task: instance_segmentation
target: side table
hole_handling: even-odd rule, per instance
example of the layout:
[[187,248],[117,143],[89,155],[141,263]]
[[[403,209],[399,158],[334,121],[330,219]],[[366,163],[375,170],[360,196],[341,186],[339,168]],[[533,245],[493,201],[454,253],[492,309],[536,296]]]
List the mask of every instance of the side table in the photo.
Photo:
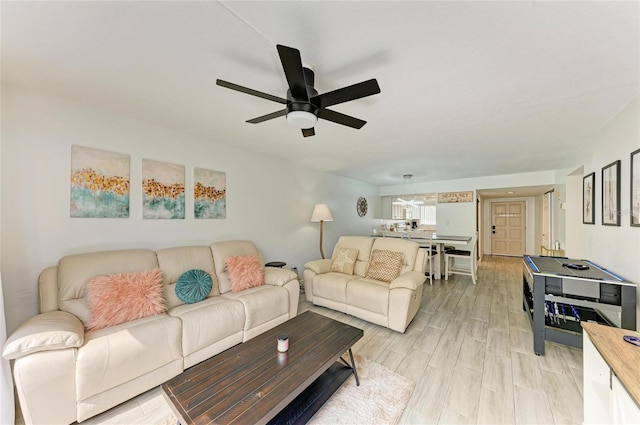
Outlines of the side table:
[[540,249],[540,254],[543,255],[550,255],[556,257],[564,257],[564,250],[562,249],[558,249],[548,248],[541,244]]

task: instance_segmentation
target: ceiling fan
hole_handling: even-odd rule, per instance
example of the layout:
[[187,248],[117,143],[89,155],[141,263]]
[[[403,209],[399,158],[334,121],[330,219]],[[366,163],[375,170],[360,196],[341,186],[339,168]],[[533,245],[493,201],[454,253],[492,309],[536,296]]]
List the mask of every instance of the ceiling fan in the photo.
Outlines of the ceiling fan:
[[285,109],[251,119],[245,122],[255,124],[286,115],[287,122],[295,127],[300,128],[304,137],[315,136],[314,126],[319,118],[357,129],[361,128],[367,122],[326,108],[331,106],[380,93],[380,89],[376,79],[369,80],[319,95],[314,86],[314,71],[308,67],[303,66],[300,53],[297,49],[281,45],[277,45],[278,52],[289,88],[285,99],[222,80],[217,79],[216,84],[220,86],[286,105]]

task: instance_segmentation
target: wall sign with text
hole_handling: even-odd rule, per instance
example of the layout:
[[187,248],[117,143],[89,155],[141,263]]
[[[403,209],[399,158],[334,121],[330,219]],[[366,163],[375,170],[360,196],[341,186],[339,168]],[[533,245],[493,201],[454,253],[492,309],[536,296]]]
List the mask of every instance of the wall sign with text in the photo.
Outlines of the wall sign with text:
[[438,203],[454,203],[473,202],[473,191],[464,191],[462,192],[446,192],[438,193]]

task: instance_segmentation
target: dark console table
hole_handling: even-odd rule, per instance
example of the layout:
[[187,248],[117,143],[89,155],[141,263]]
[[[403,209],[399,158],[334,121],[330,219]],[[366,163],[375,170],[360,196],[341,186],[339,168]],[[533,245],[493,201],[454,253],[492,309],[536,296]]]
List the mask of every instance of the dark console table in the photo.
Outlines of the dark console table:
[[579,260],[562,257],[530,256],[525,254],[523,264],[523,308],[528,314],[533,330],[533,342],[535,355],[545,355],[545,339],[574,347],[582,347],[582,328],[579,321],[592,322],[634,330],[636,326],[636,285],[588,260]]

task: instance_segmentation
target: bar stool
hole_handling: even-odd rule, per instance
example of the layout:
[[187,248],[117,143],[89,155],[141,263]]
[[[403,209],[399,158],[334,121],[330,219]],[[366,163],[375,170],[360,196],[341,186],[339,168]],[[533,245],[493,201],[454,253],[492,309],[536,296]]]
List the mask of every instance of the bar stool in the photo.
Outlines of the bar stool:
[[[430,285],[434,284],[433,283],[433,261],[438,258],[438,254],[437,249],[433,247],[432,238],[431,233],[426,242],[422,239],[414,239],[414,241],[419,242],[420,249],[423,249],[425,257],[425,263],[422,269],[425,269],[425,273],[428,277]],[[427,265],[428,261],[428,272],[426,271]]]
[[[452,249],[445,251],[445,280],[448,280],[449,274],[457,274],[471,276],[473,284],[475,285],[477,281],[477,263],[476,258],[478,233],[476,233],[472,238],[470,242],[471,248],[470,250],[464,250]],[[469,259],[469,269],[460,267],[455,264],[455,259],[464,259]]]

